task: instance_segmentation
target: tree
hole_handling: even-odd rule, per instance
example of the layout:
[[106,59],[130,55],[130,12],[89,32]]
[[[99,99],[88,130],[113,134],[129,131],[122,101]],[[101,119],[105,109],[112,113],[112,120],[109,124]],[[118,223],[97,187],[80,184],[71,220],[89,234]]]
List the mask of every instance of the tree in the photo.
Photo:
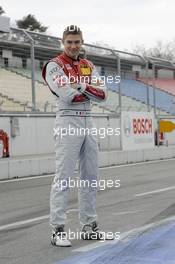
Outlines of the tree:
[[147,57],[145,56],[150,56],[165,59],[170,60],[174,60],[175,58],[175,38],[174,40],[168,43],[163,44],[163,42],[158,40],[154,47],[147,49],[146,49],[144,45],[136,45],[133,50],[133,52],[141,55]]
[[0,7],[0,15],[4,14],[5,12],[1,6]]
[[34,15],[29,14],[25,17],[22,18],[24,19],[18,20],[16,21],[18,28],[22,28],[28,30],[38,32],[46,32],[46,31],[48,27],[43,26],[35,17]]

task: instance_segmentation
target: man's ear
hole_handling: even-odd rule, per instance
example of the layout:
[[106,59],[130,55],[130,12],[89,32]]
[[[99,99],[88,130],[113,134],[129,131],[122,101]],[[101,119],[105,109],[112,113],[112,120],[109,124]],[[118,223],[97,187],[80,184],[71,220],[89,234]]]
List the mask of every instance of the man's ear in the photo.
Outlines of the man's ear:
[[82,38],[82,44],[84,44],[84,40]]

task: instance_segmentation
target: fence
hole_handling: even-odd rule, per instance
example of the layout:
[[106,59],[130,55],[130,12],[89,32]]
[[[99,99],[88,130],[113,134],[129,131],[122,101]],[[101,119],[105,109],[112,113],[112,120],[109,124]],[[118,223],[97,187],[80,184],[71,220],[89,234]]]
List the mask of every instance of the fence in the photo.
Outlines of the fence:
[[[175,98],[173,92],[164,89],[168,84],[164,78],[165,83],[158,83],[163,76],[171,79],[174,86],[175,66],[169,61],[150,57],[146,58],[139,55],[128,52],[93,45],[84,43],[81,55],[86,57],[94,62],[101,76],[105,77],[106,84],[109,89],[109,93],[108,100],[100,106],[93,104],[92,108],[93,112],[110,113],[114,113],[121,114],[121,111],[153,111],[156,115],[164,115],[175,114]],[[2,52],[0,59],[1,68],[0,73],[1,78],[0,83],[0,110],[5,111],[48,112],[55,112],[56,107],[54,98],[43,82],[41,75],[41,70],[45,62],[51,58],[62,52],[61,39],[43,34],[33,32],[25,31],[21,29],[11,28],[11,33],[0,33],[0,48]],[[108,81],[108,76],[120,76],[120,82]],[[155,86],[161,86],[158,88]]]

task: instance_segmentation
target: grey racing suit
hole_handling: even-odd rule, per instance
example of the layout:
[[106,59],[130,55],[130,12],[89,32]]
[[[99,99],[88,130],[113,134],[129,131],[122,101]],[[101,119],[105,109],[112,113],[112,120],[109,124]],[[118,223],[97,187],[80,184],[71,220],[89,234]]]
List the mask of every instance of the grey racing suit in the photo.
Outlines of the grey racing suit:
[[[85,67],[91,68],[90,78],[94,77],[99,78],[99,75],[94,65],[90,61],[73,60],[65,54],[62,55],[51,61],[46,64],[43,70],[43,76],[52,93],[57,97],[58,109],[56,113],[56,117],[54,131],[56,158],[56,171],[54,180],[51,187],[50,204],[50,223],[54,229],[55,228],[60,225],[65,224],[70,186],[69,181],[72,177],[75,169],[77,160],[79,159],[80,165],[80,173],[78,194],[79,202],[79,220],[82,225],[90,223],[97,219],[96,206],[96,202],[97,186],[94,186],[94,182],[98,182],[98,148],[96,136],[84,130],[80,133],[80,129],[89,129],[89,131],[94,127],[93,124],[91,114],[91,100],[98,102],[106,100],[107,94],[105,86],[94,86],[91,84],[70,84],[70,78],[68,81],[68,72],[73,69],[77,76],[82,74],[76,69],[80,69],[79,65],[89,63]],[[61,78],[65,80],[61,83]],[[62,137],[61,130],[64,135]],[[74,178],[74,183],[77,183]]]

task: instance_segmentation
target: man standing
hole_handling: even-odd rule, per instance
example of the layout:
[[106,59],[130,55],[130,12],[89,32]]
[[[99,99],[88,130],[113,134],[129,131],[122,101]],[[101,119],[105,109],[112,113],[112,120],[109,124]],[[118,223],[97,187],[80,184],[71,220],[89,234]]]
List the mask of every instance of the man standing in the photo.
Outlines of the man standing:
[[[42,74],[44,79],[51,91],[57,98],[58,106],[58,110],[56,114],[55,126],[54,130],[66,132],[63,137],[60,133],[55,133],[56,167],[56,174],[52,185],[50,199],[50,223],[53,229],[51,240],[52,244],[58,246],[71,246],[71,242],[68,239],[64,230],[69,190],[68,184],[61,185],[61,182],[67,183],[74,172],[77,160],[80,159],[80,180],[88,181],[89,184],[80,188],[78,193],[79,203],[79,219],[82,226],[82,230],[81,234],[82,239],[101,239],[101,234],[98,228],[96,209],[96,199],[97,187],[92,186],[91,182],[98,181],[98,145],[95,137],[90,133],[72,135],[68,133],[70,128],[79,129],[93,129],[93,124],[91,114],[91,100],[99,103],[107,99],[107,95],[105,87],[100,85],[99,78],[100,77],[94,65],[89,61],[85,59],[80,59],[79,55],[81,47],[83,43],[83,38],[81,30],[77,26],[71,25],[64,30],[62,42],[65,50],[62,54],[51,60],[44,66]],[[96,80],[95,84],[92,80]]]

